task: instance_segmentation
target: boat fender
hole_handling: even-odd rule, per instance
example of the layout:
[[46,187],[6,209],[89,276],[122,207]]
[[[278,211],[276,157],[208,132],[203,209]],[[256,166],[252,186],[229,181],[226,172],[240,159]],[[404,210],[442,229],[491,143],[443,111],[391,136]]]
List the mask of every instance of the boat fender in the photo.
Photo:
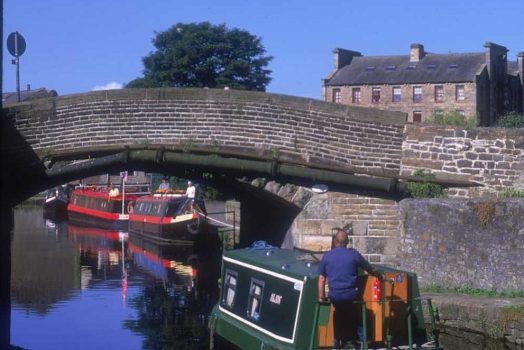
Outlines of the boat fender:
[[130,201],[127,206],[127,212],[129,213],[133,213],[134,209],[134,205],[135,203],[134,201]]
[[187,224],[187,231],[192,234],[198,234],[200,231],[201,221],[200,214],[199,216],[198,214],[196,219],[193,219],[193,221]]

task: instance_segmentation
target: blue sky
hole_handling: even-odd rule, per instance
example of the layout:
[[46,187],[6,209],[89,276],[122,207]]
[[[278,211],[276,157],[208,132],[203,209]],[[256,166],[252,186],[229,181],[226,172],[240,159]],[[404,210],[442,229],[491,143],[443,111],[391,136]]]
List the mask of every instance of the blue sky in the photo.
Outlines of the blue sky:
[[260,37],[268,54],[275,57],[270,65],[272,81],[267,88],[268,92],[316,98],[321,98],[321,79],[326,77],[332,69],[332,50],[337,47],[360,51],[365,55],[408,54],[410,43],[421,42],[427,51],[436,53],[484,51],[483,45],[487,40],[504,45],[509,49],[509,60],[516,60],[516,54],[524,49],[524,0],[475,0],[441,0],[437,1],[411,0],[386,1],[322,0],[210,0],[190,1],[168,0],[4,0],[4,24],[3,91],[16,91],[15,70],[5,44],[8,33],[19,31],[27,41],[27,50],[21,57],[21,89],[30,84],[33,89],[43,87],[56,90],[59,95],[87,92],[103,86],[122,84],[142,75],[142,58],[154,49],[151,43],[155,31],[165,31],[174,24],[205,21],[240,28]]

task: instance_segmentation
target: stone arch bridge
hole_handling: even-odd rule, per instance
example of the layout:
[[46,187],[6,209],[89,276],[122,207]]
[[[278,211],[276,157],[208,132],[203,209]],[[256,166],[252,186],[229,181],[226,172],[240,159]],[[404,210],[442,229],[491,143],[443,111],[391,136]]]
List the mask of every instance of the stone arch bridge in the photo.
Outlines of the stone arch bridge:
[[112,170],[149,170],[163,172],[193,174],[210,173],[228,178],[242,176],[262,176],[278,179],[291,179],[297,183],[312,183],[319,182],[391,192],[398,191],[397,181],[400,168],[405,114],[333,104],[310,99],[256,92],[195,89],[126,89],[80,94],[33,101],[4,109],[2,120],[2,153],[4,176],[3,198],[8,198],[9,205],[14,205],[42,190],[64,182]]

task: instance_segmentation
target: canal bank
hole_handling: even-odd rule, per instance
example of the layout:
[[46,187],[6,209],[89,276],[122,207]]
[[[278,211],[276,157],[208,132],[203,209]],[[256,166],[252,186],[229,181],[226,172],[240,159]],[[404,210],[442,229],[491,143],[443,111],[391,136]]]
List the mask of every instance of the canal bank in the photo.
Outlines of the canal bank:
[[463,350],[484,349],[524,349],[524,298],[513,298],[487,297],[447,293],[424,293],[422,297],[428,297],[432,299],[439,312],[441,329],[441,341],[445,349],[459,349]]

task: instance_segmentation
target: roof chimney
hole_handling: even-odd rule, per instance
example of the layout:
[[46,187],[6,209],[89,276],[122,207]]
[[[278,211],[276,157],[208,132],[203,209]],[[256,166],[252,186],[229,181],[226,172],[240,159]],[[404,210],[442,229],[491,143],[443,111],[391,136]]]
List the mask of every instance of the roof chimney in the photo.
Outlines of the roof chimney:
[[522,83],[524,86],[524,52],[519,52],[517,55],[517,63],[519,75],[521,81],[521,85]]
[[334,56],[334,69],[336,70],[350,64],[353,58],[356,57],[362,56],[361,52],[354,51],[338,48],[337,48],[333,50]]
[[27,91],[31,91],[31,86],[32,85],[28,84],[25,86],[27,87]]
[[416,43],[412,43],[410,47],[410,62],[417,62],[424,57],[425,54],[424,50],[424,46],[421,44]]

